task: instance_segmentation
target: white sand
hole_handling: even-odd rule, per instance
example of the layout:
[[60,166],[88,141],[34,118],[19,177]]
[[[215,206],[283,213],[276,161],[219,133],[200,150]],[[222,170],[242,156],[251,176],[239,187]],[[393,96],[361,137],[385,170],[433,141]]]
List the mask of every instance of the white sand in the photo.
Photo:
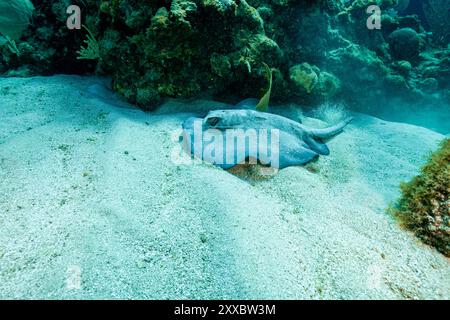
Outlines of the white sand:
[[[204,164],[177,166],[170,161],[170,153],[176,143],[171,140],[171,134],[189,114],[168,111],[203,109],[211,104],[204,101],[195,103],[170,102],[157,113],[150,114],[109,104],[89,93],[88,87],[99,80],[92,78],[58,76],[48,78],[0,79],[0,298],[180,298],[302,298],[329,299],[450,298],[450,261],[399,227],[385,210],[398,195],[398,183],[413,176],[443,136],[425,128],[404,124],[386,122],[359,113],[345,132],[330,142],[331,156],[322,157],[314,166],[320,171],[313,173],[302,167],[287,168],[271,179],[258,181],[241,179],[223,170]],[[317,120],[309,119],[305,123],[318,124]],[[79,278],[82,286],[76,289]]]

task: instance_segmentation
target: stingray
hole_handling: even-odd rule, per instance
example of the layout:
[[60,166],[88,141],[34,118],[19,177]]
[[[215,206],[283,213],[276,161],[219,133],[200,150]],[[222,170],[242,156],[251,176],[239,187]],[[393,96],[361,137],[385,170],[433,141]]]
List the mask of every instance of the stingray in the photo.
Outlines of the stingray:
[[[295,121],[282,116],[248,109],[235,109],[233,110],[218,110],[210,111],[205,118],[198,118],[192,117],[183,122],[183,147],[186,152],[191,155],[225,169],[231,168],[237,165],[253,161],[279,169],[294,166],[304,165],[322,155],[329,155],[330,151],[326,144],[326,141],[342,132],[352,119],[351,117],[331,127],[320,129],[309,128]],[[239,105],[247,105],[247,101]]]

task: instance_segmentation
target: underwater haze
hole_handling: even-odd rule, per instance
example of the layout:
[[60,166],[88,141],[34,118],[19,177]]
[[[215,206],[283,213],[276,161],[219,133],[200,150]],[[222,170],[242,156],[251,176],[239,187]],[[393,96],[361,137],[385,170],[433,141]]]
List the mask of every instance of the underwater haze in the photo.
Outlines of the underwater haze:
[[450,299],[450,0],[153,0],[53,0],[0,0],[0,299],[325,299],[330,300],[379,299]]

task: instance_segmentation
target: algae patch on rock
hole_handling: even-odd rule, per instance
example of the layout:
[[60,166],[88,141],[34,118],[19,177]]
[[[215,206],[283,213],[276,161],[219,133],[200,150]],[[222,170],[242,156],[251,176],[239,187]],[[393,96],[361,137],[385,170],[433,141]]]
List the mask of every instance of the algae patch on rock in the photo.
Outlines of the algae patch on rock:
[[393,211],[403,225],[408,229],[412,230],[422,241],[435,247],[446,256],[450,256],[450,201],[449,197],[450,193],[450,139],[445,139],[442,143],[439,150],[432,154],[428,162],[422,169],[420,175],[414,178],[410,182],[401,184],[402,196],[397,207]]
[[8,37],[14,40],[19,38],[28,25],[32,14],[34,9],[33,4],[28,0],[0,0],[0,34]]

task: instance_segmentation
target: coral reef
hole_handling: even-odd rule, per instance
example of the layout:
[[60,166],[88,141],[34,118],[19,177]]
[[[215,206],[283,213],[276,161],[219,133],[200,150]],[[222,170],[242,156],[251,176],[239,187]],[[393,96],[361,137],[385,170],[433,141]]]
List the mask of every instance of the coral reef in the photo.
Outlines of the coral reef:
[[422,241],[435,247],[446,256],[450,256],[450,147],[450,139],[445,139],[442,143],[439,150],[434,153],[430,158],[428,162],[422,169],[420,175],[412,179],[412,182],[401,184],[402,196],[393,212],[398,217],[400,222],[408,229],[412,230]]
[[329,72],[321,72],[317,66],[312,66],[307,63],[301,63],[303,64],[296,65],[290,68],[290,79],[294,88],[293,89],[293,94],[305,98],[317,101],[321,99],[328,99],[335,95],[340,88],[340,83],[339,79]]
[[290,78],[294,84],[300,90],[302,90],[309,95],[316,86],[318,82],[319,77],[317,74],[318,68],[316,67],[314,68],[307,63],[302,64],[293,66],[290,70]]
[[22,33],[28,26],[34,7],[29,0],[0,0],[0,34],[14,40],[20,37]]
[[[262,91],[255,94],[263,94],[267,83],[264,62],[273,64],[280,59],[282,53],[277,44],[264,34],[263,21],[257,10],[249,5],[245,0],[239,1],[198,0],[192,1],[173,0],[170,5],[159,7],[155,4],[140,4],[134,7],[120,6],[114,9],[111,2],[103,2],[100,21],[104,20],[105,25],[110,24],[99,41],[104,61],[99,67],[102,72],[113,75],[115,89],[131,101],[145,108],[151,108],[158,103],[161,97],[192,97],[204,92],[212,94],[234,91],[239,87],[239,96],[253,95],[255,86]],[[118,32],[115,25],[126,25],[129,33]],[[141,17],[147,14],[152,16],[142,21],[136,21],[136,17]]]
[[[450,54],[446,43],[436,42],[436,25],[432,26],[432,33],[427,33],[417,15],[403,16],[397,13],[407,7],[406,1],[388,0],[369,1],[365,0],[350,1],[326,0],[306,2],[295,0],[165,0],[155,1],[131,0],[78,1],[58,0],[46,2],[36,0],[33,22],[17,43],[17,51],[8,41],[0,41],[0,72],[7,76],[61,73],[95,73],[112,76],[114,89],[129,100],[145,109],[151,109],[166,97],[190,98],[206,95],[233,103],[247,97],[261,98],[267,91],[267,75],[265,63],[269,65],[273,74],[271,97],[273,103],[290,100],[306,105],[314,105],[328,100],[349,105],[352,109],[370,111],[388,103],[388,97],[400,97],[413,104],[448,96]],[[68,30],[65,24],[67,15],[65,11],[69,4],[78,4],[82,9],[84,25],[90,30]],[[369,30],[366,26],[367,8],[371,3],[382,7],[382,30]],[[95,49],[95,60],[77,59],[81,49]],[[447,19],[440,29],[445,31],[449,24]],[[442,3],[436,0],[429,2],[431,7]]]
[[94,1],[81,1],[58,0],[56,1],[32,1],[35,8],[29,27],[23,33],[22,37],[16,41],[20,56],[13,53],[4,45],[0,45],[0,72],[7,76],[47,75],[57,73],[83,74],[95,71],[95,63],[91,62],[77,60],[77,52],[83,43],[85,37],[82,31],[74,30],[69,30],[66,26],[66,21],[67,17],[66,10],[70,4],[76,4],[80,6],[85,17],[85,24],[89,25],[89,21],[94,20],[97,9]]
[[424,5],[424,12],[426,16],[429,25],[433,33],[433,39],[436,43],[446,45],[450,44],[450,26],[449,22],[450,18],[450,0],[427,0]]

